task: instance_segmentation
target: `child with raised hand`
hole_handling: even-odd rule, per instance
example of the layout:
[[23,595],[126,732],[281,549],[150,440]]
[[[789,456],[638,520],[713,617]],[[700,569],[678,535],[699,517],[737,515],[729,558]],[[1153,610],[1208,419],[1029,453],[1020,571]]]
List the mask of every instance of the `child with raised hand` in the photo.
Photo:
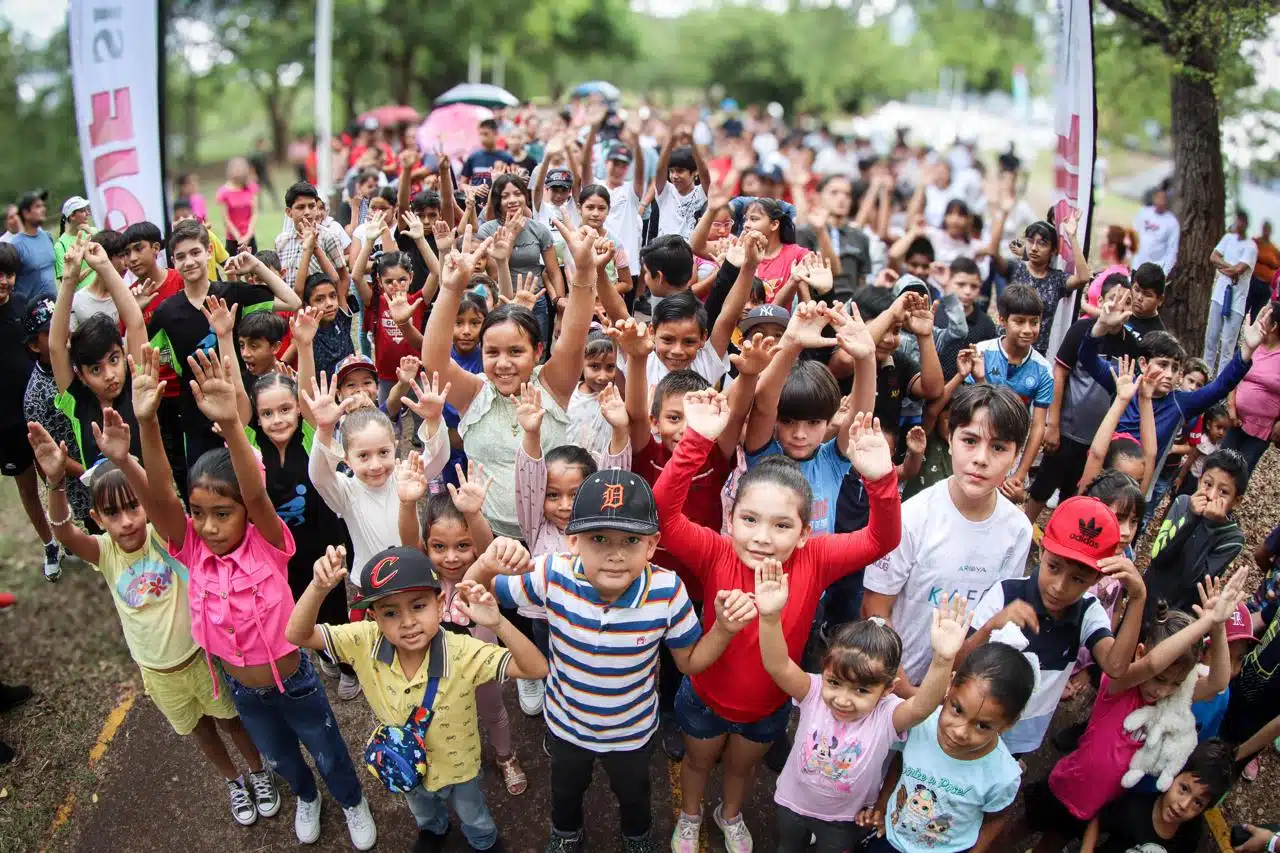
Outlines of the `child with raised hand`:
[[585,348],[582,380],[575,388],[567,410],[569,420],[568,443],[578,445],[597,455],[606,453],[611,442],[613,428],[605,418],[602,409],[602,394],[609,388],[616,388],[618,344],[604,331],[596,330],[589,334]]
[[[1133,360],[1123,354],[1111,370],[1116,391],[1115,397],[1094,434],[1077,490],[1081,491],[1104,470],[1118,470],[1128,475],[1146,491],[1154,477],[1157,460],[1157,443],[1152,393],[1158,378],[1158,370],[1143,359]],[[1140,428],[1138,440],[1128,434],[1116,436],[1116,427],[1131,401],[1139,399]],[[1141,371],[1135,374],[1135,366]]]
[[[1161,606],[1144,627],[1136,658],[1121,677],[1114,680],[1104,674],[1086,729],[1077,749],[1057,762],[1046,781],[1029,786],[1025,793],[1028,832],[1043,832],[1036,850],[1042,853],[1059,850],[1067,839],[1079,837],[1100,810],[1124,791],[1120,780],[1130,768],[1130,761],[1145,741],[1144,730],[1131,733],[1124,729],[1124,722],[1131,712],[1173,696],[1187,678],[1197,678],[1191,702],[1212,698],[1229,685],[1231,662],[1224,625],[1235,611],[1247,572],[1242,569],[1224,583],[1209,577],[1198,585],[1201,605],[1195,607],[1196,617]],[[1210,636],[1211,661],[1208,676],[1198,677],[1195,671],[1206,633]]]
[[[108,585],[132,659],[138,665],[146,692],[179,736],[191,735],[206,758],[225,778],[233,817],[243,827],[276,814],[281,803],[272,772],[265,770],[259,753],[226,694],[216,696],[212,671],[192,636],[192,612],[187,602],[188,568],[169,555],[131,487],[124,471],[140,482],[147,478],[130,452],[130,428],[117,413],[108,408],[97,444],[122,467],[108,461],[95,468],[90,478],[91,517],[105,532],[93,537],[72,523],[66,496],[67,446],[57,444],[39,424],[29,423],[29,440],[48,485],[50,523],[59,541],[72,554],[94,567]],[[229,736],[249,767],[248,778],[239,773],[219,732]]]
[[924,853],[930,851],[983,853],[1009,848],[993,846],[1008,819],[1008,811],[1019,791],[1022,771],[1000,737],[1016,723],[1033,691],[1035,672],[1026,657],[1006,644],[990,643],[980,647],[957,668],[939,709],[909,732],[900,758],[886,779],[876,807],[859,814],[859,823],[878,830],[865,849],[874,853]]
[[210,675],[215,658],[229,682],[233,701],[254,742],[275,771],[285,778],[298,799],[294,830],[302,843],[313,843],[319,838],[321,798],[299,746],[306,745],[331,793],[343,808],[352,842],[358,849],[369,849],[376,842],[376,827],[321,683],[311,663],[284,635],[292,599],[287,580],[287,562],[296,550],[292,534],[275,511],[236,407],[233,385],[225,376],[233,367],[229,357],[218,363],[201,351],[187,362],[193,374],[192,392],[203,416],[219,425],[228,447],[204,453],[189,471],[189,518],[174,489],[156,415],[165,384],[158,380],[159,352],[145,347],[142,364],[134,363],[133,405],[142,435],[142,459],[147,473],[123,464],[126,479],[174,558],[188,567],[193,639],[208,653]]
[[[348,398],[342,405],[337,402],[337,385],[321,373],[318,381],[313,380],[311,394],[301,393],[316,427],[313,452],[308,460],[308,473],[318,492],[331,509],[346,520],[353,546],[352,566],[365,566],[373,554],[400,543],[397,520],[399,507],[397,488],[395,433],[390,419],[380,409],[363,407],[342,415],[360,395]],[[429,480],[440,474],[449,455],[441,413],[449,388],[438,389],[438,377],[434,375],[418,391],[418,401],[424,420],[420,431]],[[338,419],[343,418],[343,433],[340,447],[333,437]],[[354,477],[339,476],[337,469],[338,461],[344,461]],[[361,587],[362,574],[356,569],[351,581]]]
[[804,853],[813,835],[818,853],[845,853],[869,831],[855,823],[858,814],[875,803],[891,746],[933,713],[946,692],[956,654],[961,649],[968,625],[966,601],[958,597],[946,598],[934,612],[931,631],[934,659],[919,692],[905,701],[891,692],[898,676],[901,642],[894,630],[880,619],[843,624],[832,636],[819,674],[806,673],[789,655],[780,620],[788,598],[789,578],[776,559],[764,559],[755,570],[755,599],[759,614],[760,647],[765,670],[801,710],[795,743],[777,783],[776,797],[780,853]]
[[[366,766],[393,792],[402,793],[419,829],[414,851],[441,849],[450,827],[448,807],[453,806],[471,850],[501,851],[503,846],[480,784],[481,744],[476,723],[476,695],[480,686],[503,683],[508,677],[544,677],[547,671],[546,658],[502,616],[492,595],[476,583],[461,582],[447,604],[438,568],[417,548],[394,547],[376,553],[362,573],[378,582],[354,604],[374,614],[372,619],[346,625],[316,624],[320,603],[346,576],[344,548],[331,548],[316,562],[314,579],[290,616],[286,635],[303,647],[325,651],[355,668],[379,724],[364,751]],[[501,640],[507,648],[455,631],[441,630],[447,608]]]
[[[900,510],[895,473],[887,442],[869,413],[855,413],[850,428],[850,461],[865,481],[871,505],[868,527],[853,533],[811,537],[812,489],[797,464],[784,457],[769,458],[748,470],[739,482],[726,536],[692,522],[684,512],[691,484],[731,419],[725,397],[706,390],[686,395],[684,408],[687,425],[675,453],[663,471],[655,490],[665,546],[699,579],[707,601],[728,589],[754,589],[754,569],[768,557],[780,561],[790,576],[791,595],[781,623],[791,657],[797,661],[811,630],[820,596],[835,581],[859,570],[893,550],[900,536]],[[756,765],[787,726],[789,711],[785,692],[763,676],[757,634],[750,625],[722,659],[692,679],[684,679],[676,700],[676,717],[685,735],[686,754],[681,767],[682,809],[672,840],[677,853],[696,849],[704,792],[710,772],[724,754],[724,801],[713,813],[730,853],[744,853],[751,848],[751,837],[741,813]]]

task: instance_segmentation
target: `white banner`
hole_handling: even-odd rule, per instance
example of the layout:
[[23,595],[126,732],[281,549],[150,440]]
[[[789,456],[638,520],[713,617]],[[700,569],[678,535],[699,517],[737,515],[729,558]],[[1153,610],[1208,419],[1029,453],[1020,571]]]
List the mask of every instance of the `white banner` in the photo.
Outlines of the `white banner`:
[[77,125],[87,197],[90,202],[94,221],[104,228],[119,230],[144,219],[164,228],[166,222],[161,151],[157,0],[70,0],[68,28]]
[[[1095,105],[1093,35],[1090,0],[1058,0],[1059,24],[1054,86],[1056,147],[1054,159],[1054,188],[1052,197],[1059,236],[1059,250],[1068,274],[1074,271],[1073,252],[1063,232],[1063,223],[1074,214],[1079,213],[1078,239],[1088,246],[1095,153]],[[1053,326],[1048,356],[1053,358],[1062,339],[1075,317],[1075,294],[1060,300]]]

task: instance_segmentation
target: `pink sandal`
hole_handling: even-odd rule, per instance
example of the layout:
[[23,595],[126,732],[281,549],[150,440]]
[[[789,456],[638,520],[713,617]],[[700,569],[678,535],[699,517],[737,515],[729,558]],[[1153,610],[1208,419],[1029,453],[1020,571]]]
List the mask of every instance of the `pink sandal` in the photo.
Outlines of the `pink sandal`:
[[527,790],[527,777],[514,753],[506,760],[498,759],[497,764],[501,771],[505,787],[509,794],[513,796],[519,796]]

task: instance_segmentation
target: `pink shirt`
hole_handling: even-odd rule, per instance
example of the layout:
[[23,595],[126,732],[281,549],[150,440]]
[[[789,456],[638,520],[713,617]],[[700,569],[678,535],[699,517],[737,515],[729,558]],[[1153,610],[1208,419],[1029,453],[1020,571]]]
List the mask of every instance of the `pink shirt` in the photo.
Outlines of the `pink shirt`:
[[1280,416],[1280,346],[1271,349],[1261,348],[1255,351],[1251,367],[1236,389],[1235,406],[1245,433],[1260,440],[1269,441],[1273,427]]
[[772,258],[761,260],[757,268],[756,276],[764,282],[771,302],[775,292],[786,284],[790,277],[793,265],[806,255],[810,254],[810,250],[797,244],[782,244],[778,253]]
[[1145,705],[1137,686],[1113,696],[1109,694],[1109,677],[1104,673],[1086,729],[1076,750],[1060,760],[1051,771],[1048,782],[1050,789],[1074,816],[1085,821],[1091,820],[1106,804],[1120,796],[1123,791],[1121,780],[1129,768],[1130,761],[1145,739],[1145,731],[1141,730],[1132,736],[1124,730],[1123,723],[1128,714]]
[[226,183],[218,189],[215,195],[216,201],[223,206],[226,217],[237,232],[243,235],[249,226],[253,211],[253,205],[259,191],[258,183],[250,182],[246,187],[238,189]]
[[853,821],[858,811],[873,804],[880,791],[883,775],[882,770],[892,744],[905,741],[905,733],[899,734],[893,726],[893,712],[904,700],[888,693],[866,717],[849,723],[837,722],[822,698],[822,675],[809,674],[810,688],[805,698],[797,703],[800,714],[793,747],[776,785],[775,802],[798,814],[826,821]]
[[203,223],[207,222],[208,214],[207,206],[205,198],[202,193],[196,192],[187,197],[194,216]]
[[[288,582],[287,563],[296,551],[295,543],[287,525],[282,525],[284,549],[278,549],[269,544],[253,524],[248,524],[244,538],[236,549],[222,557],[215,555],[197,533],[189,516],[183,543],[179,548],[170,540],[168,547],[169,553],[189,568],[188,598],[191,609],[193,640],[210,655],[240,667],[269,664],[278,690],[284,690],[276,665],[277,660],[297,649],[285,639],[285,627],[294,603]],[[215,696],[219,679],[214,677]]]
[[1112,275],[1117,273],[1130,277],[1130,269],[1121,263],[1107,268],[1093,278],[1086,292],[1087,303],[1097,306],[1100,302],[1103,283]]

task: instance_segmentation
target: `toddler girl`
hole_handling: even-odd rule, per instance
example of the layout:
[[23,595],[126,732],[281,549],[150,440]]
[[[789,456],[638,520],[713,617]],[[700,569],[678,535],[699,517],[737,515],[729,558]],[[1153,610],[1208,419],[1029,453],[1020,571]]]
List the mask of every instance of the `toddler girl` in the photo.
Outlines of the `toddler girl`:
[[[614,430],[603,411],[604,391],[612,389],[620,406],[622,397],[616,395],[617,347],[613,339],[601,331],[594,331],[589,334],[585,350],[582,380],[574,389],[567,411],[569,419],[567,443],[581,447],[598,456],[608,452]],[[622,417],[627,413],[622,409]]]

